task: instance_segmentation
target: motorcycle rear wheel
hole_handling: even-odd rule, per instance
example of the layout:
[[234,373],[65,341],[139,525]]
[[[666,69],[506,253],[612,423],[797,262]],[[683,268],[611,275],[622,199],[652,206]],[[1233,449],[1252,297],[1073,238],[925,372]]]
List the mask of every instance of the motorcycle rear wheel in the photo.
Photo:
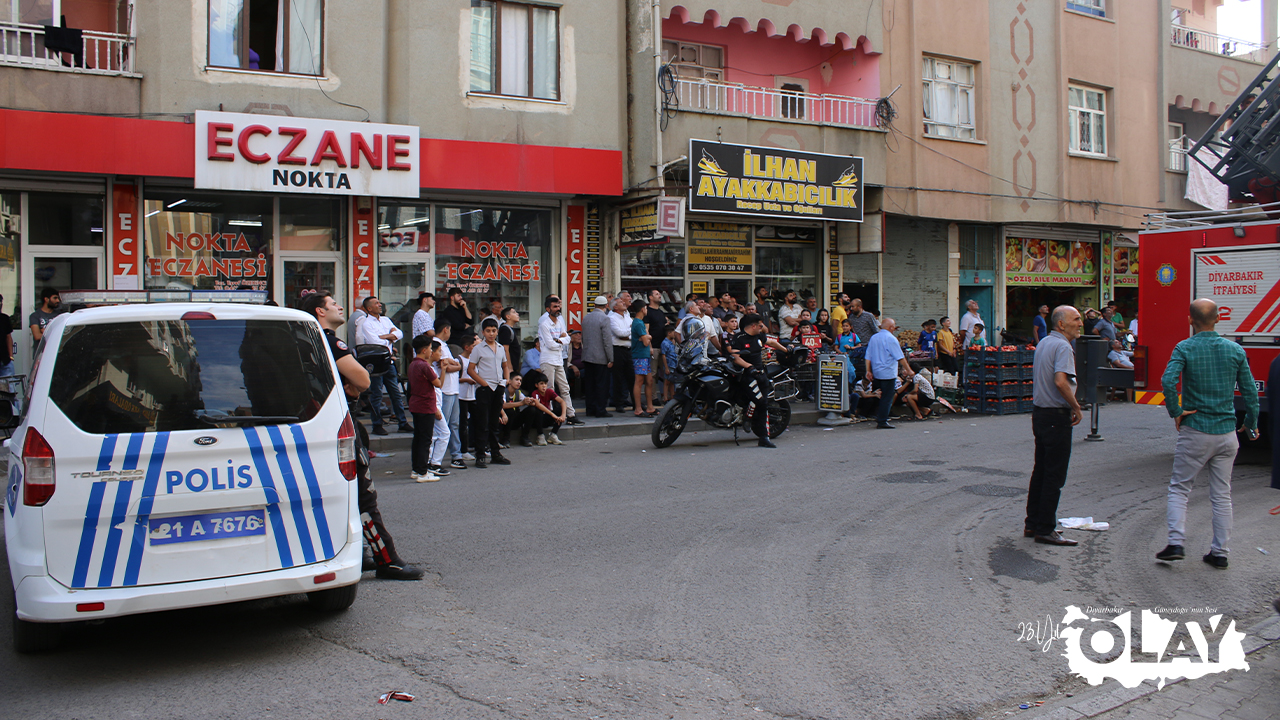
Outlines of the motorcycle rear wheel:
[[791,417],[791,410],[788,400],[773,400],[771,399],[768,404],[767,409],[769,420],[770,439],[775,439],[785,432],[789,424]]
[[665,404],[655,420],[651,434],[651,440],[655,447],[660,448],[668,447],[680,436],[687,424],[689,417],[689,409],[678,399],[673,399]]

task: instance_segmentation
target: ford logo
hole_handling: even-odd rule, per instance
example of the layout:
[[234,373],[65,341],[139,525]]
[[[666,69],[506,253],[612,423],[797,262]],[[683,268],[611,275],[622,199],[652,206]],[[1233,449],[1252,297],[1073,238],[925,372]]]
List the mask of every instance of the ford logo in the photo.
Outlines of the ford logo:
[[194,443],[201,446],[210,446],[216,443],[217,439],[213,437],[208,436],[205,436],[194,439]]

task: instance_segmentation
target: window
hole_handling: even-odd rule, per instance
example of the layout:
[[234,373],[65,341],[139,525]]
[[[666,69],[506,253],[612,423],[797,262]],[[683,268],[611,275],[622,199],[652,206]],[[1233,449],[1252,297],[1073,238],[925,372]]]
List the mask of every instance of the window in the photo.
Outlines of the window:
[[1067,8],[1074,11],[1092,15],[1099,17],[1106,17],[1105,8],[1105,0],[1067,0]]
[[663,44],[663,61],[670,64],[677,76],[718,82],[724,80],[724,48],[717,46],[699,44],[667,39]]
[[[159,290],[254,290],[270,292],[272,287],[273,202],[271,197],[245,193],[225,194],[198,194],[187,191],[148,189],[144,201],[145,288]],[[298,217],[283,218],[283,229],[296,236]],[[304,224],[314,226],[315,220],[306,220]]]
[[312,419],[329,396],[335,384],[325,343],[313,323],[292,321],[224,320],[207,319],[122,322],[71,327],[64,336],[53,373],[50,399],[84,432],[101,434],[158,431],[208,430],[219,425],[218,416],[291,417],[302,423]]
[[472,0],[471,43],[471,91],[550,100],[559,100],[559,68],[558,9],[490,0]]
[[1190,145],[1190,139],[1185,136],[1183,123],[1169,122],[1167,126],[1167,137],[1169,152],[1167,169],[1184,173],[1188,170],[1187,163],[1187,156]]
[[1106,92],[1101,90],[1077,86],[1069,86],[1069,100],[1070,152],[1101,156],[1105,156],[1107,152],[1106,139]]
[[208,61],[210,66],[311,75],[322,75],[323,71],[322,57],[324,0],[209,0],[208,37]]
[[925,57],[923,70],[924,96],[924,133],[935,136],[972,139],[976,138],[974,115],[975,65]]
[[805,101],[803,97],[794,97],[805,93],[805,87],[801,84],[793,82],[781,83],[779,90],[783,93],[780,99],[782,116],[786,118],[803,119],[805,115]]

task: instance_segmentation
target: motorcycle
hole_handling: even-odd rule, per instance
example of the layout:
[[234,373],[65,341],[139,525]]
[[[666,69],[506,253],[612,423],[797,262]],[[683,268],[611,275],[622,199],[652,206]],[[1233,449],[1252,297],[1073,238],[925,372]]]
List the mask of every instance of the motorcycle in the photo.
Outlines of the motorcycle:
[[[705,333],[696,331],[681,344],[675,374],[676,390],[674,398],[665,404],[655,419],[651,435],[652,443],[658,448],[668,447],[681,435],[691,417],[696,416],[712,427],[734,430],[736,441],[738,428],[750,426],[746,413],[748,399],[741,377],[745,371],[723,357],[708,356]],[[777,438],[787,429],[791,416],[790,402],[799,392],[790,372],[798,360],[808,354],[808,348],[798,347],[778,358],[780,362],[766,364],[765,371],[773,385],[766,407],[769,417],[770,439]]]

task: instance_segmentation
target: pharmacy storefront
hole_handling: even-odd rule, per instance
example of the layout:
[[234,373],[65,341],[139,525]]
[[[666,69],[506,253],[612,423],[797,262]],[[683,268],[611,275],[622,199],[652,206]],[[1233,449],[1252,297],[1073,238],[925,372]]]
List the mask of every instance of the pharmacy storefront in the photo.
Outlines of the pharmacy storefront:
[[863,221],[862,158],[692,140],[690,144],[690,183],[684,220],[675,229],[661,227],[657,201],[644,202],[619,210],[620,246],[619,271],[622,289],[641,293],[657,287],[677,306],[688,291],[710,296],[729,292],[742,304],[752,301],[755,287],[766,287],[777,293],[794,289],[800,296],[815,295],[824,307],[829,305],[841,282],[836,246],[840,225]]
[[[0,310],[12,316],[20,373],[30,355],[31,338],[25,322],[43,290],[117,292],[135,298],[270,301],[289,307],[310,290],[329,289],[350,309],[371,294],[383,299],[391,316],[407,320],[419,292],[461,286],[476,308],[492,300],[540,313],[541,297],[550,292],[582,294],[580,270],[574,287],[566,258],[581,257],[580,243],[583,206],[565,199],[621,195],[621,152],[614,151],[421,139],[418,127],[238,113],[195,112],[194,123],[0,110],[7,137],[0,185]],[[585,168],[574,175],[529,173],[527,169],[549,158],[559,165]]]

